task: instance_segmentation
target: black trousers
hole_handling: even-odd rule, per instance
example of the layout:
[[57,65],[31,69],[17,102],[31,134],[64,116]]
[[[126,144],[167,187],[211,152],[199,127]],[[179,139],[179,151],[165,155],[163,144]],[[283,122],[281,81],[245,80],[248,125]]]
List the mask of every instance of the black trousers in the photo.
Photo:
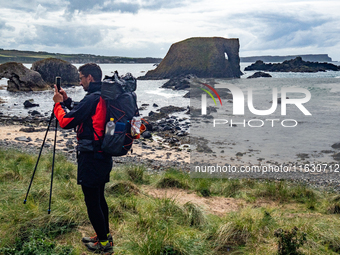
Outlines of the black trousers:
[[88,215],[91,223],[97,235],[99,240],[108,240],[107,235],[109,232],[109,221],[108,217],[109,213],[108,208],[104,195],[105,183],[96,187],[89,187],[82,185],[82,190],[84,194],[85,202],[87,209]]

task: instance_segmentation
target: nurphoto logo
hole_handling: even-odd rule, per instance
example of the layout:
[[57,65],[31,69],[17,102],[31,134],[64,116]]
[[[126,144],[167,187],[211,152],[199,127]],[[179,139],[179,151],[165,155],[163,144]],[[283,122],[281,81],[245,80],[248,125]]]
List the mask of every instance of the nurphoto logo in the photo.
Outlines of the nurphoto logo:
[[[281,116],[287,116],[287,104],[295,105],[304,115],[308,116],[312,115],[303,104],[309,102],[311,98],[311,93],[307,89],[292,87],[283,87],[281,90]],[[281,121],[280,119],[267,119],[263,120],[259,119],[252,119],[248,121],[244,120],[240,122],[236,123],[231,120],[221,119],[213,119],[213,127],[220,125],[230,124],[231,128],[235,124],[241,124],[246,128],[246,121],[249,127],[262,127],[265,122],[270,122],[273,128],[274,127],[274,123],[280,121],[283,127],[295,127],[299,123],[294,119],[285,119]],[[233,97],[232,107],[233,109],[233,115],[237,116],[244,115],[245,109],[245,96],[241,89],[234,85],[230,84],[216,84],[215,88],[222,89],[229,89]],[[252,88],[248,88],[247,106],[251,113],[258,116],[267,116],[273,114],[277,110],[278,102],[278,88],[272,88],[272,104],[270,108],[265,110],[260,110],[255,108],[253,102],[253,93]],[[207,98],[206,94],[201,94],[201,115],[207,115]],[[304,94],[304,98],[288,98],[287,93],[297,93]],[[215,89],[209,85],[203,84],[204,85],[213,91],[218,98],[222,107],[222,101],[219,95]],[[216,106],[217,106],[216,100],[208,90],[201,88],[199,88],[208,93],[213,100]],[[288,125],[289,121],[293,123],[293,125]]]

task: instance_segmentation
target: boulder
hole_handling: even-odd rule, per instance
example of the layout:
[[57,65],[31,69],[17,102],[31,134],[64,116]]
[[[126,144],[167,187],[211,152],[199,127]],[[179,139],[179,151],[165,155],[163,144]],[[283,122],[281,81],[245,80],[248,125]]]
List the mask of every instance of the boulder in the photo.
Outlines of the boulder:
[[152,134],[148,131],[146,131],[142,133],[142,137],[146,139],[148,139],[152,138]]
[[28,100],[26,100],[23,104],[25,108],[27,108],[36,107],[40,105],[38,104],[32,103],[35,101],[32,99]]
[[331,147],[335,149],[340,149],[340,142],[333,144]]
[[337,153],[333,155],[333,159],[337,161],[340,161],[340,152]]
[[172,45],[165,57],[155,70],[148,71],[145,76],[138,78],[141,79],[170,79],[181,75],[192,74],[200,78],[239,78],[242,73],[240,70],[239,45],[239,39],[229,39],[218,37],[209,37],[205,38],[201,37],[190,38]]
[[264,72],[255,72],[254,74],[248,77],[247,78],[247,79],[256,78],[263,77],[268,78],[273,77],[269,74]]
[[61,86],[72,86],[79,85],[79,76],[77,68],[68,62],[60,59],[52,58],[48,58],[43,60],[37,61],[33,63],[31,69],[40,73],[42,77],[47,84],[51,85],[55,84],[55,77],[60,75],[61,79]]
[[185,109],[187,108],[179,107],[178,107],[170,105],[171,106],[166,106],[159,109],[160,113],[171,114],[175,112],[179,112],[187,110]]
[[0,65],[0,79],[5,78],[9,79],[7,83],[8,83],[7,90],[12,92],[23,91],[37,91],[49,89],[49,87],[44,81],[39,73],[35,71],[31,70],[27,68],[21,63],[12,62],[8,62]]
[[181,75],[177,77],[172,78],[167,82],[160,87],[163,88],[169,88],[173,90],[184,90],[190,88],[190,79],[192,79],[196,77],[190,74],[186,74],[188,75]]

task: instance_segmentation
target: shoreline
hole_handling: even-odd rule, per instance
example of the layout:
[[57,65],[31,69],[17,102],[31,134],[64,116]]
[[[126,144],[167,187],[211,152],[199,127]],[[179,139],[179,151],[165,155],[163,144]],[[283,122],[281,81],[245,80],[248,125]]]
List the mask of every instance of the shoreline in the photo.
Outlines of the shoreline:
[[[154,136],[153,140],[141,138],[142,139],[135,140],[131,150],[127,155],[119,157],[113,157],[114,162],[118,163],[144,163],[151,166],[155,169],[159,169],[173,167],[180,167],[184,170],[189,171],[190,153],[186,150],[179,151],[179,148],[173,147],[163,141],[161,137]],[[12,124],[8,125],[1,123],[0,128],[0,147],[4,147],[17,149],[38,154],[42,144],[47,128],[46,126],[39,125],[39,127],[28,127],[22,124],[16,125]],[[58,128],[57,133],[56,151],[64,153],[67,157],[73,161],[76,161],[76,133],[71,129],[67,130]],[[54,142],[54,127],[50,127],[49,131],[47,135],[45,145],[42,151],[52,151]]]

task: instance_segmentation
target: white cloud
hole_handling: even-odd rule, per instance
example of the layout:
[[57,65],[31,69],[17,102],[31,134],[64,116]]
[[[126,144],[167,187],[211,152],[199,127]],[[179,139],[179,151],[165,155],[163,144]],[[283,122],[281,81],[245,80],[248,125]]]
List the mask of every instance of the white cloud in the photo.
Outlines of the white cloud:
[[164,57],[171,44],[190,37],[213,36],[240,38],[240,56],[267,54],[266,55],[321,53],[328,53],[333,59],[340,60],[340,54],[337,49],[340,43],[339,22],[340,3],[336,1],[299,1],[289,0],[284,2],[265,0],[259,1],[243,0],[231,1],[209,0],[176,1],[160,0],[69,0],[57,1],[38,0],[28,1],[21,0],[9,3],[4,3],[0,23],[0,32],[2,36],[1,48],[15,48],[25,50],[42,50],[55,52],[147,57]]

